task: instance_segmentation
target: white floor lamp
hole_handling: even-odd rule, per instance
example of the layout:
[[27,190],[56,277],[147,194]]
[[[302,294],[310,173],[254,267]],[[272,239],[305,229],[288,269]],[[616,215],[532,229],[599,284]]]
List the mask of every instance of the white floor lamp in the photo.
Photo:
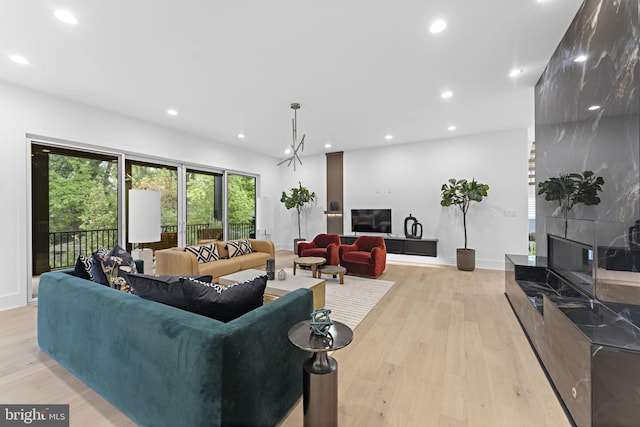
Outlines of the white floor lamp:
[[142,249],[135,246],[136,244],[145,243],[157,242],[161,240],[160,199],[160,192],[152,190],[129,189],[128,200],[129,205],[128,216],[128,242],[134,244],[132,255],[134,259],[143,259],[146,274],[153,274],[153,251],[148,248]]

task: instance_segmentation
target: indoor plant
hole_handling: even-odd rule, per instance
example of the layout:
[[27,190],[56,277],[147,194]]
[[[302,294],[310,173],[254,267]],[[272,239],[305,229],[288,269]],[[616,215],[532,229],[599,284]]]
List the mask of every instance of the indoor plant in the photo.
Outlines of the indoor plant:
[[446,183],[442,185],[441,190],[442,191],[440,205],[447,207],[453,205],[459,207],[463,215],[464,241],[464,248],[458,248],[456,252],[457,268],[466,271],[471,271],[475,269],[475,249],[467,249],[467,235],[466,216],[469,208],[472,201],[481,202],[487,195],[490,186],[477,182],[474,178],[470,181],[463,179],[457,180],[452,178]]
[[598,205],[601,201],[598,195],[604,184],[604,179],[601,177],[596,177],[592,171],[585,171],[581,174],[577,173],[561,174],[557,177],[552,177],[538,184],[538,195],[544,195],[546,201],[557,201],[562,211],[565,225],[564,230],[564,236],[566,239],[567,234],[568,212],[578,203],[582,203],[586,205]]
[[301,222],[300,217],[302,208],[307,204],[313,202],[315,199],[315,192],[311,192],[299,182],[299,187],[291,188],[289,193],[283,192],[280,201],[284,204],[287,209],[296,208],[297,214],[298,234],[298,238],[294,240],[294,251],[297,255],[297,242],[304,240],[301,236]]

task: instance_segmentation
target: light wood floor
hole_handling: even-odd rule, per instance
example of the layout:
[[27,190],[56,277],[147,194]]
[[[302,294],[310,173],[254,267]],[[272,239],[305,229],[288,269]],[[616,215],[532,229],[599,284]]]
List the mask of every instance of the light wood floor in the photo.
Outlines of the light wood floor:
[[[332,354],[339,361],[339,421],[341,426],[485,426],[489,427],[570,426],[504,295],[504,272],[485,270],[461,272],[452,267],[388,264],[386,272],[380,278],[397,283],[356,329],[354,341],[347,347]],[[39,350],[36,340],[36,305],[0,312],[0,403],[70,403],[72,426],[129,426],[134,424],[111,405]],[[300,402],[282,423],[282,427],[302,426],[302,406]],[[292,252],[277,251],[276,268],[291,266]]]

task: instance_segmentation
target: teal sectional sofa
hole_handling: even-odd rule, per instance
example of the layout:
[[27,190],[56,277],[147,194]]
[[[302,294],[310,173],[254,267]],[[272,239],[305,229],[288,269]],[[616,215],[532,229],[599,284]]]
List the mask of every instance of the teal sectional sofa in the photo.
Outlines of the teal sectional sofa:
[[302,362],[310,356],[288,343],[287,332],[291,325],[308,317],[312,310],[312,293],[307,290],[297,290],[227,323],[128,294],[72,275],[70,271],[43,273],[39,283],[38,310],[38,341],[40,348],[141,426],[274,426],[285,416],[302,394]]

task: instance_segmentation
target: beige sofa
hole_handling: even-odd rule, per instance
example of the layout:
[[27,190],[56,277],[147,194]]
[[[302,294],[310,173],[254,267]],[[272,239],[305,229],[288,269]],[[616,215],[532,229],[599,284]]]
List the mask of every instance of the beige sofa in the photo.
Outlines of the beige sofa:
[[[249,254],[228,258],[227,241],[214,241],[221,259],[205,263],[198,263],[195,255],[184,251],[184,247],[177,247],[156,251],[156,274],[174,276],[199,274],[204,275],[212,275],[214,280],[225,275],[252,268],[265,269],[267,259],[275,259],[275,247],[273,241],[249,239],[253,252]],[[200,242],[199,245],[206,244],[206,242]]]

